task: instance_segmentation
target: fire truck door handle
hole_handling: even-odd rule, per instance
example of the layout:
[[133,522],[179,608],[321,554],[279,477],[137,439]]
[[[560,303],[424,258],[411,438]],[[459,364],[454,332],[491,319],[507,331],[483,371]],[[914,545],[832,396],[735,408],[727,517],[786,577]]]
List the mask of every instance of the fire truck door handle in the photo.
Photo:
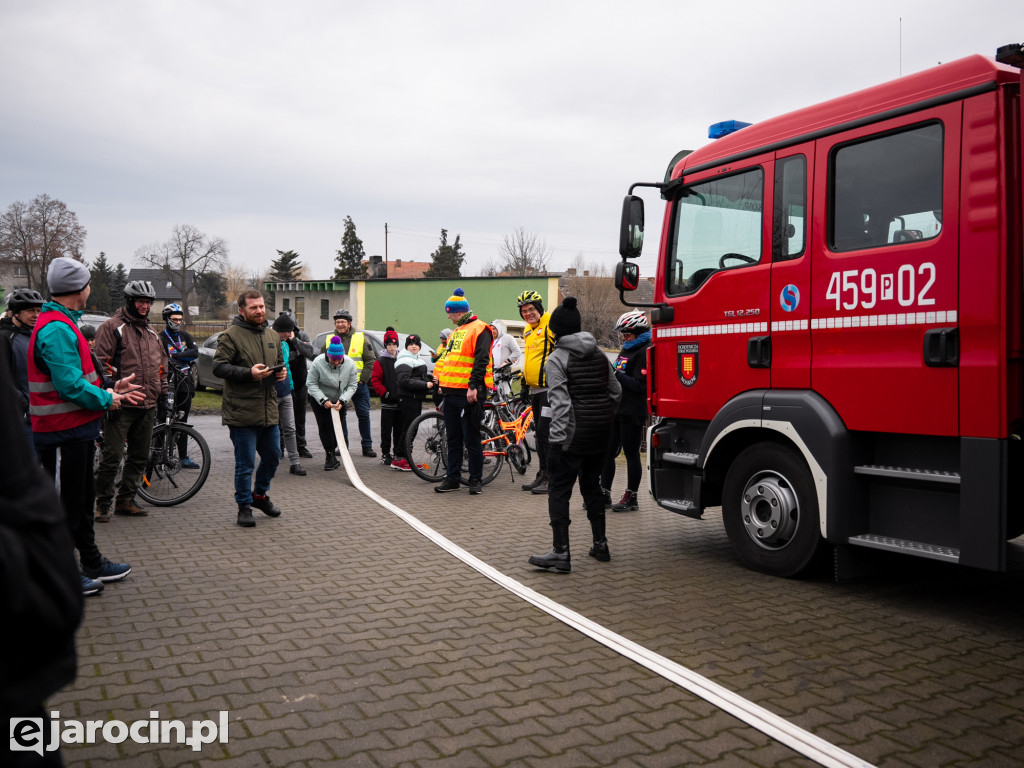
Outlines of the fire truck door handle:
[[756,336],[748,339],[747,355],[749,368],[770,368],[772,352],[771,349],[771,336]]
[[923,359],[926,367],[957,367],[959,362],[959,337],[957,327],[930,329],[924,333],[923,352]]

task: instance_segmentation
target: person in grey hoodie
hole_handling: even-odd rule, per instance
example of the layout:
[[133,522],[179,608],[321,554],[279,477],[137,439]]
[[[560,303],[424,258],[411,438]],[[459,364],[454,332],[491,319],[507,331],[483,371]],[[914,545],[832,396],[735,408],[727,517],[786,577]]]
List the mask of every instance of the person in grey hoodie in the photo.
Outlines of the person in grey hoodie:
[[561,305],[552,312],[548,326],[557,340],[546,366],[549,405],[551,409],[548,457],[548,509],[553,538],[553,549],[547,554],[528,558],[531,565],[564,573],[571,572],[568,529],[570,524],[569,505],[573,486],[578,479],[591,527],[593,542],[589,555],[600,561],[610,560],[605,528],[605,510],[600,478],[606,447],[622,390],[608,358],[598,347],[592,334],[581,331],[581,319],[576,298],[567,296]]
[[351,401],[359,382],[359,373],[354,361],[346,355],[344,347],[339,336],[335,335],[329,339],[326,353],[315,358],[309,367],[306,383],[309,401],[316,419],[320,438],[326,454],[324,472],[340,468],[340,462],[335,455],[337,444],[330,410],[340,410]]

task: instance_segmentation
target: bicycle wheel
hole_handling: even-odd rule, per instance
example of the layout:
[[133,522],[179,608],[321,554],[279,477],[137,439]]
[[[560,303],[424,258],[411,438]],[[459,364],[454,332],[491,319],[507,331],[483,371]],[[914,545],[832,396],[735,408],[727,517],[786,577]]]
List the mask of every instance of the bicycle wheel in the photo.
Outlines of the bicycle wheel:
[[[485,453],[484,458],[483,472],[481,480],[483,485],[490,483],[498,474],[502,468],[505,452],[508,447],[505,439],[499,437],[500,433],[495,430],[481,426],[481,439]],[[464,450],[462,470],[464,475],[468,477],[468,453]],[[488,451],[495,452],[494,455],[488,455]]]
[[203,436],[188,424],[173,423],[169,426],[157,425],[154,429],[146,472],[138,491],[140,497],[154,506],[172,506],[192,498],[202,487],[210,472],[210,450]]
[[526,473],[528,465],[531,461],[531,450],[525,439],[522,443],[517,445],[513,444],[509,446],[506,453],[506,457],[514,469],[521,475]]
[[414,473],[423,480],[430,482],[439,482],[444,478],[447,468],[447,442],[443,415],[438,411],[426,411],[415,418],[407,428],[406,437],[406,457]]

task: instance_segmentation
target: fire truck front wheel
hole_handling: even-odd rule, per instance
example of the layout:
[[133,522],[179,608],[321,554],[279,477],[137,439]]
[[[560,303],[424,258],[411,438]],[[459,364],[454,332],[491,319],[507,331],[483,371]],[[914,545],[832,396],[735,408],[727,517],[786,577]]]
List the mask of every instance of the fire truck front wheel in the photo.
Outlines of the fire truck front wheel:
[[732,463],[725,477],[722,504],[724,525],[732,547],[744,565],[754,570],[782,577],[797,577],[813,565],[822,547],[819,529],[819,510],[812,476],[805,462],[794,450],[776,443],[764,442],[755,444],[743,450]]

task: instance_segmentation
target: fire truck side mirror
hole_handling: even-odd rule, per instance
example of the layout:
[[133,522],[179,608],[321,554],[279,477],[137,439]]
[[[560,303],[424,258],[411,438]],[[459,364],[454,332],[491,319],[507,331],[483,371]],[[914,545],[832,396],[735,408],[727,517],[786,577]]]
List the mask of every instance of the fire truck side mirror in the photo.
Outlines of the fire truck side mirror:
[[623,291],[633,291],[638,288],[640,276],[639,273],[639,265],[632,263],[623,261],[616,265],[614,282],[616,289]]
[[623,259],[637,258],[641,255],[643,243],[644,219],[644,209],[643,200],[638,196],[628,195],[624,198],[620,230],[620,241],[619,252]]

